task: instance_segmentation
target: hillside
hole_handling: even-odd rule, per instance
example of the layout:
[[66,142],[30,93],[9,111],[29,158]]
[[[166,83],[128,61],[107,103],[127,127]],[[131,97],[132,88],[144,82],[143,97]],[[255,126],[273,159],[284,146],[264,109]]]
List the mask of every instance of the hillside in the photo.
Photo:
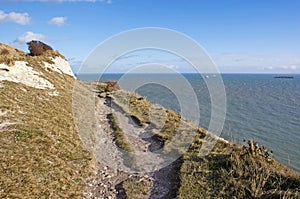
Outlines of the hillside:
[[[253,141],[248,141],[243,147],[223,140],[201,128],[195,128],[194,126],[182,121],[181,116],[172,111],[156,107],[145,99],[135,94],[129,93],[122,91],[114,91],[110,96],[113,102],[122,107],[126,114],[134,117],[137,122],[146,128],[149,124],[149,109],[151,109],[151,123],[158,127],[157,122],[162,121],[161,116],[166,112],[163,127],[158,131],[153,127],[151,131],[156,139],[161,141],[162,147],[167,146],[170,141],[176,133],[182,133],[187,134],[193,130],[197,132],[191,144],[188,149],[177,161],[166,167],[154,172],[154,184],[162,185],[160,179],[169,179],[169,183],[174,186],[168,190],[174,193],[166,193],[164,198],[176,197],[177,198],[280,198],[300,198],[300,178],[299,174],[293,172],[287,167],[279,163],[271,157],[271,152],[264,147]],[[202,146],[207,140],[216,140],[216,143],[212,151],[206,157],[199,157],[200,150]],[[132,193],[132,186],[128,186],[128,192]],[[130,198],[138,198],[137,194]],[[132,142],[132,139],[127,139],[127,142]],[[177,124],[181,122],[181,126]]]
[[[300,198],[300,176],[272,158],[268,150],[251,141],[242,147],[228,142],[192,124],[177,113],[151,103],[141,96],[121,90],[114,81],[86,83],[76,80],[66,59],[58,52],[49,50],[38,56],[32,56],[0,43],[0,155],[0,198],[163,198]],[[182,154],[178,147],[186,144],[181,141],[190,139],[191,143],[187,151],[176,160],[155,170],[151,168],[164,160],[156,152],[161,150],[162,154]],[[209,156],[199,157],[200,148],[208,139],[217,141]],[[80,122],[85,124],[90,123],[91,128],[82,127]],[[74,94],[79,99],[74,109]],[[92,105],[92,110],[88,110],[87,105]]]
[[93,158],[89,152],[84,148],[79,137],[76,132],[72,114],[72,95],[73,85],[75,80],[70,67],[64,57],[57,52],[53,51],[47,51],[44,55],[38,56],[30,56],[18,50],[12,48],[4,44],[0,44],[0,151],[1,156],[0,165],[0,198],[49,198],[82,197],[84,190],[86,190],[86,180],[92,170]]

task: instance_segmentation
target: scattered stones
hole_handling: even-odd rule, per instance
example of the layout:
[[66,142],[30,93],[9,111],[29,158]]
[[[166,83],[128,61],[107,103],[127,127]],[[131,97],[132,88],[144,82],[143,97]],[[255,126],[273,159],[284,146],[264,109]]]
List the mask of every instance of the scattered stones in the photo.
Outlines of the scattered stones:
[[[174,184],[169,184],[169,178],[163,179],[162,173],[158,174],[156,172],[152,173],[133,173],[117,168],[125,168],[124,165],[121,167],[117,167],[114,165],[104,165],[103,162],[98,162],[97,167],[97,175],[87,183],[93,184],[89,188],[89,198],[109,198],[113,199],[118,198],[126,198],[126,190],[122,186],[122,184],[125,180],[135,178],[137,183],[145,185],[151,192],[151,196],[147,194],[147,197],[154,198],[161,198],[165,196],[170,196],[169,192],[173,190],[171,188]],[[144,140],[140,136],[143,132],[143,128],[135,124],[130,123],[131,120],[126,120],[128,116],[120,110],[116,110],[116,107],[112,107],[112,102],[108,102],[104,95],[98,97],[98,109],[97,113],[99,122],[98,127],[101,128],[102,134],[101,136],[107,136],[109,139],[104,140],[103,143],[115,145],[113,133],[108,120],[107,115],[113,111],[122,118],[118,121],[124,124],[120,127],[131,133],[126,135],[128,139],[134,147],[136,155],[143,160],[144,153],[153,153],[148,150],[150,144],[154,144]],[[101,148],[101,153],[109,153],[111,163],[116,163],[119,159],[121,154],[112,152],[111,150]],[[142,196],[146,198],[146,195]]]

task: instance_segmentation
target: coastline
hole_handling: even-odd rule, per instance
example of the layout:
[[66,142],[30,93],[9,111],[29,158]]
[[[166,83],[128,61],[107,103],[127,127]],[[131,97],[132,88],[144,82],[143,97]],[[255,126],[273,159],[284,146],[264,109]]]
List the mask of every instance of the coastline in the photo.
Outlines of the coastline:
[[[204,190],[209,191],[203,186],[211,186],[205,183],[200,186],[204,189],[200,191],[197,185],[195,191],[191,185],[190,172],[194,172],[189,169],[193,165],[198,165],[199,169],[206,165],[215,164],[214,168],[216,173],[222,171],[230,165],[240,164],[243,162],[249,164],[248,161],[252,162],[249,168],[244,166],[235,168],[239,171],[242,169],[247,173],[252,173],[252,175],[258,175],[262,178],[269,180],[270,173],[293,176],[298,184],[300,182],[295,179],[300,179],[298,174],[294,173],[286,166],[279,163],[270,156],[270,151],[260,146],[254,141],[249,141],[247,146],[238,145],[217,136],[200,128],[193,143],[192,142],[187,152],[176,161],[165,168],[162,168],[154,172],[142,173],[131,175],[128,174],[126,178],[116,184],[108,183],[117,187],[122,187],[122,189],[111,189],[119,192],[133,194],[130,198],[138,198],[142,196],[133,191],[128,188],[134,186],[139,182],[145,182],[139,189],[143,189],[147,194],[142,197],[152,198],[171,197],[171,193],[177,193],[179,197],[186,198],[186,194],[192,197],[196,197],[192,194],[201,194],[198,196],[202,196]],[[118,124],[126,132],[126,136],[124,142],[131,143],[134,139],[128,139],[128,132],[141,131],[141,123],[147,125],[147,118],[143,118],[143,116],[136,112],[131,112],[123,107],[122,114],[117,114]],[[112,103],[108,103],[110,110],[114,111],[117,107],[114,103],[118,103],[118,109],[122,108],[122,100],[126,100],[123,95],[128,95],[127,91],[111,91],[102,96],[100,91],[98,93],[102,100],[104,99],[115,100],[118,98],[117,102]],[[207,135],[212,139],[216,139],[216,145],[211,153],[206,157],[199,158],[199,154],[203,140],[203,135]],[[128,117],[128,115],[134,116],[139,121],[133,127],[131,122],[119,118]],[[205,177],[201,178],[207,180],[213,176],[207,176],[207,172],[212,172],[207,168],[202,171]],[[265,191],[261,190],[256,193],[257,190],[253,190],[252,196],[257,196],[258,193],[263,195]],[[261,172],[255,174],[257,167],[263,167],[265,171]],[[220,176],[220,180],[225,180],[223,185],[225,186],[230,175],[224,178]],[[141,97],[135,94],[131,94],[136,99],[141,99]],[[165,142],[167,141],[163,135],[157,134]],[[218,195],[215,191],[210,193],[211,196],[217,196]],[[240,180],[245,180],[245,184],[249,183],[242,175]],[[138,146],[141,147],[141,144],[135,145],[129,145],[134,148]],[[118,174],[108,174],[115,177],[118,178]],[[172,185],[173,189],[165,185],[175,183]],[[148,106],[148,102],[142,102],[143,105]],[[114,92],[120,93],[114,96]],[[157,139],[151,141],[156,143]],[[193,181],[199,182],[195,178]],[[146,145],[146,151],[149,145]],[[293,184],[297,187],[299,185]],[[296,187],[295,191],[298,193]],[[137,107],[141,106],[136,104]],[[254,161],[256,162],[253,166]]]
[[[227,105],[227,113],[225,123],[220,137],[233,142],[243,145],[245,140],[254,140],[272,150],[275,158],[282,163],[287,165],[295,171],[300,173],[300,164],[299,160],[300,154],[299,147],[297,143],[300,142],[298,121],[300,104],[297,100],[299,95],[300,75],[295,73],[295,79],[283,79],[277,80],[273,78],[273,74],[222,74],[226,89]],[[199,126],[208,129],[210,121],[210,101],[209,94],[204,82],[199,75],[193,74],[184,74],[193,87],[198,99],[199,108],[201,115]],[[162,87],[150,85],[137,90],[140,95],[145,96],[150,102],[160,104],[167,108],[177,112],[181,111],[176,97],[166,89]],[[102,76],[104,81],[110,79],[117,80],[124,74],[108,74]],[[141,75],[131,75],[133,81]],[[172,77],[161,75],[160,77],[172,79]],[[154,79],[159,77],[153,76]]]

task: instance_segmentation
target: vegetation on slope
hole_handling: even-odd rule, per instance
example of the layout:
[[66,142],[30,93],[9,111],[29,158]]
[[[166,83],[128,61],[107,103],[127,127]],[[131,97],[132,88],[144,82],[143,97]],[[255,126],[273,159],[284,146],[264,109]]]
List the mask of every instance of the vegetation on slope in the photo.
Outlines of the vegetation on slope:
[[147,179],[134,176],[133,177],[126,179],[122,184],[123,189],[125,190],[126,196],[127,198],[132,199],[146,198],[151,194],[151,190],[153,185],[153,182],[152,181]]
[[31,56],[39,56],[43,54],[47,51],[53,51],[52,47],[51,47],[48,45],[40,41],[33,40],[27,43],[30,53]]
[[229,198],[233,197],[238,198],[299,198],[299,193],[300,180],[299,175],[292,172],[286,167],[280,164],[273,159],[268,157],[267,151],[260,147],[256,147],[257,151],[250,147],[254,143],[251,141],[249,147],[241,147],[224,143],[218,141],[210,154],[203,158],[198,157],[197,152],[201,146],[201,141],[197,144],[193,144],[192,148],[183,157],[183,163],[180,170],[181,180],[181,185],[179,191],[179,198]]
[[93,158],[89,152],[83,147],[73,122],[72,109],[72,94],[74,79],[67,75],[45,70],[40,64],[45,60],[51,61],[48,56],[57,56],[57,52],[48,52],[40,57],[39,56],[33,57],[26,55],[25,53],[1,44],[0,54],[0,63],[13,65],[14,61],[22,60],[27,61],[34,70],[43,73],[43,77],[55,85],[55,87],[59,94],[58,96],[51,96],[48,94],[49,90],[37,89],[22,84],[6,81],[1,81],[0,94],[0,122],[3,126],[0,129],[0,198],[51,198],[83,197],[86,185],[86,179],[91,173],[94,162]]
[[7,64],[5,65],[13,66],[16,60],[17,61],[23,61],[28,62],[28,64],[33,66],[36,68],[34,69],[39,69],[43,71],[42,66],[44,65],[43,62],[47,62],[51,64],[54,62],[50,59],[58,56],[64,58],[65,60],[65,57],[58,52],[56,51],[51,50],[47,50],[40,55],[38,56],[31,56],[22,51],[13,48],[5,44],[0,43],[0,63]]
[[[42,66],[43,62],[52,62],[50,57],[61,56],[58,52],[48,50],[40,56],[31,56],[0,43],[0,62],[12,66],[15,61],[25,61],[37,71],[41,72],[40,76],[53,83],[58,94],[57,96],[49,95],[49,90],[37,89],[25,85],[3,80],[0,84],[0,152],[1,156],[0,165],[0,198],[82,198],[86,188],[86,181],[91,176],[95,162],[89,151],[84,148],[74,125],[72,111],[72,95],[74,79],[70,76],[46,70]],[[128,93],[117,89],[117,84],[109,83],[101,86],[106,97],[112,93],[112,100],[139,124],[145,128],[149,128],[158,140],[167,146],[178,132],[188,135],[180,138],[189,137],[191,131],[197,132],[188,150],[175,165],[173,173],[178,173],[180,180],[177,192],[178,198],[295,198],[299,198],[300,177],[271,158],[265,149],[259,147],[251,141],[248,147],[241,147],[218,140],[213,150],[209,155],[202,158],[198,156],[200,148],[205,140],[203,138],[209,134],[203,129],[198,129],[183,119],[178,113],[153,105],[144,98],[136,94]],[[142,198],[150,194],[154,182],[134,177],[123,181],[122,185],[128,198]],[[120,141],[119,145],[125,149],[129,150],[131,146],[122,138],[122,131],[114,117],[110,115],[112,126],[116,132],[116,140]],[[93,133],[87,132],[87,136]]]
[[115,135],[115,142],[118,147],[125,151],[129,152],[133,151],[132,150],[125,138],[123,130],[119,127],[117,120],[117,119],[114,113],[109,113],[108,116],[111,126],[114,131]]
[[[260,147],[253,141],[248,142],[249,146],[238,146],[234,144],[225,142],[221,140],[217,140],[216,144],[210,154],[204,157],[199,157],[199,152],[204,141],[204,136],[211,136],[205,129],[198,129],[194,139],[187,152],[183,154],[182,161],[178,161],[178,166],[179,170],[173,172],[179,172],[180,178],[180,185],[177,191],[178,198],[274,198],[299,198],[300,192],[300,177],[285,166],[270,158],[270,153],[264,147]],[[112,94],[114,102],[124,109],[126,113],[135,117],[143,126],[152,125],[153,131],[166,145],[179,129],[178,124],[181,118],[178,114],[168,110],[162,109],[167,115],[167,119],[163,120],[162,111],[155,111],[158,109],[153,109],[153,105],[144,98],[136,94],[133,94],[122,91],[117,91]],[[129,183],[127,190],[131,193],[142,191],[145,188],[138,186],[134,187],[130,180],[125,183]],[[162,128],[158,131],[154,129],[160,126],[159,121],[165,121]],[[212,135],[211,139],[217,139]],[[152,118],[150,123],[150,113]]]
[[171,110],[167,110],[161,107],[156,106],[152,104],[144,98],[136,94],[130,93],[120,90],[114,92],[112,96],[114,102],[118,105],[128,114],[136,121],[141,125],[145,127],[151,125],[153,131],[158,137],[158,138],[164,142],[170,141],[175,135],[179,129],[179,126],[183,120],[181,120],[181,115]]

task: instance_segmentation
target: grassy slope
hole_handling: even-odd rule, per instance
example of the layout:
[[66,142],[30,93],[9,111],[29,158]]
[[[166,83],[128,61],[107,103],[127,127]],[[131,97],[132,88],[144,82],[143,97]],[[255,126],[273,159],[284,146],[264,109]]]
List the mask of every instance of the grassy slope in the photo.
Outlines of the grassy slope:
[[[195,137],[188,151],[182,157],[182,162],[180,166],[180,185],[178,191],[178,198],[279,198],[300,198],[300,176],[268,156],[268,151],[256,145],[251,141],[252,145],[248,147],[243,147],[228,143],[219,140],[210,154],[204,158],[200,158],[198,154],[207,132],[203,129],[198,129]],[[113,93],[113,100],[126,112],[130,115],[134,116],[142,125],[146,126],[150,124],[149,111],[153,105],[143,98],[135,94],[131,94],[123,91],[117,91]],[[166,111],[167,119],[160,131],[152,131],[166,144],[173,137],[177,130],[181,130],[177,127],[180,120],[180,115],[168,110],[162,110],[154,113],[152,108],[152,121],[154,126],[160,126],[159,122],[162,111]],[[143,191],[143,187],[137,186],[134,188],[132,181],[125,181],[128,190],[131,194]],[[130,198],[138,197],[137,193]]]
[[77,134],[73,123],[72,110],[72,94],[74,79],[67,75],[61,75],[55,72],[47,71],[41,67],[41,61],[45,61],[52,62],[46,57],[53,56],[58,56],[57,52],[48,52],[46,56],[32,57],[28,56],[21,52],[1,44],[0,47],[0,52],[8,48],[9,54],[0,55],[0,62],[12,65],[14,61],[21,60],[27,61],[35,70],[43,73],[42,77],[54,84],[60,96],[52,96],[48,94],[49,90],[36,89],[25,85],[6,81],[1,83],[5,86],[0,89],[0,108],[2,112],[7,112],[7,114],[0,117],[1,124],[7,121],[15,124],[9,126],[0,133],[0,152],[1,156],[0,163],[0,198],[6,197],[15,198],[19,197],[26,198],[71,197],[81,197],[85,189],[85,182],[92,169],[93,160],[91,154],[83,148],[81,141]]
[[267,157],[266,153],[259,147],[254,151],[252,152],[250,147],[241,147],[220,142],[217,142],[212,152],[207,156],[203,158],[199,158],[197,155],[197,151],[201,145],[201,143],[195,144],[191,150],[183,156],[183,163],[180,170],[181,176],[181,185],[179,191],[179,198],[199,198],[200,196],[206,198],[230,198],[234,196],[237,198],[299,198],[300,177],[285,166],[280,164],[273,159]]
[[[14,60],[25,60],[37,71],[43,72],[43,77],[55,85],[59,95],[51,97],[46,90],[40,90],[23,85],[5,81],[0,89],[0,106],[1,112],[8,112],[4,115],[0,114],[0,122],[4,123],[8,121],[15,124],[8,127],[0,132],[0,197],[21,198],[81,197],[85,189],[85,182],[90,174],[94,162],[90,153],[84,149],[73,124],[72,111],[72,94],[74,79],[68,76],[45,70],[41,67],[42,61],[52,62],[47,57],[52,56],[60,56],[55,52],[39,57],[30,57],[21,52],[0,43],[0,63],[6,63],[12,66]],[[281,198],[285,196],[291,198],[299,198],[300,176],[292,172],[289,169],[275,161],[265,157],[265,153],[253,152],[248,148],[244,148],[218,141],[212,153],[204,158],[199,158],[197,154],[206,133],[203,129],[199,129],[190,149],[182,158],[182,164],[178,165],[180,169],[180,185],[178,192],[178,198],[230,198],[234,195],[238,198]],[[120,91],[113,94],[115,102],[119,105],[130,115],[142,125],[147,126],[150,122],[150,116],[153,124],[159,131],[152,130],[165,145],[174,136],[181,118],[177,113],[154,106],[145,99],[139,96]],[[150,191],[151,183],[141,183],[139,179],[130,178],[122,183],[129,198],[139,198],[141,193]],[[8,54],[4,52],[1,56],[2,49],[8,49]],[[161,122],[165,117],[167,122]]]

